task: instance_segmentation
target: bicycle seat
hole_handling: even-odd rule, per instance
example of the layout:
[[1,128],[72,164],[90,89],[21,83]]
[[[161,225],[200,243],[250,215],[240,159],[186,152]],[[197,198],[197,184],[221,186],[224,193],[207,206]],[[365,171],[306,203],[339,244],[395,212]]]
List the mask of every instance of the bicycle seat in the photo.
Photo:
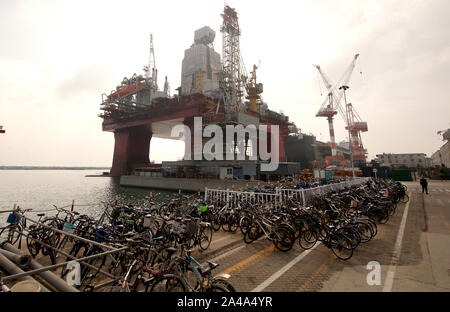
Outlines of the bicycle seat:
[[207,261],[207,262],[212,270],[213,269],[214,269],[219,266],[219,264],[211,262],[212,261]]
[[126,238],[130,238],[136,235],[134,234],[136,233],[130,232],[128,232],[122,235]]
[[45,216],[45,213],[41,213],[36,215],[40,217]]
[[165,252],[166,250],[168,254],[168,258],[170,258],[177,250],[177,249],[173,247],[172,247],[165,248]]
[[214,269],[220,265],[215,263],[214,263],[210,261],[207,261],[209,266],[205,268],[201,268],[200,272],[203,276],[207,275]]

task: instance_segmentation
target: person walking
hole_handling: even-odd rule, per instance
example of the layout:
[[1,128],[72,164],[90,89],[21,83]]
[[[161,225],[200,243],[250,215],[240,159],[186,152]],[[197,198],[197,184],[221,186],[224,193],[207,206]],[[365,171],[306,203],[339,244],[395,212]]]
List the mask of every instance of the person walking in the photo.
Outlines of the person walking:
[[428,194],[428,183],[424,176],[422,174],[420,181],[420,183],[422,187],[422,192],[423,194],[425,190],[426,194]]

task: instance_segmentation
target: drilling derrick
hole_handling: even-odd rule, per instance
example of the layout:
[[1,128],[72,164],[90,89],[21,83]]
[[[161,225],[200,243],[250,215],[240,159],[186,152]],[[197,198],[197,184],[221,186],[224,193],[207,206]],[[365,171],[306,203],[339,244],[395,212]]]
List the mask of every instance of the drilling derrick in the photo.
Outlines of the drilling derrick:
[[143,71],[145,72],[145,76],[147,80],[149,85],[151,86],[154,91],[158,90],[157,81],[157,72],[155,60],[155,55],[154,51],[153,38],[151,33],[150,36],[150,41],[149,60],[149,64],[145,66],[144,65]]
[[228,119],[230,119],[230,112],[240,112],[244,111],[244,106],[242,102],[243,91],[246,78],[243,74],[241,62],[240,47],[240,31],[237,13],[234,9],[225,5],[224,12],[221,16],[223,17],[223,24],[221,28],[221,31],[223,35],[223,44],[222,59],[223,71],[220,78],[223,92],[224,92],[225,111]]
[[352,150],[353,152],[353,159],[356,165],[366,164],[366,156],[367,152],[364,148],[362,142],[361,136],[361,132],[365,132],[368,131],[368,127],[367,122],[363,122],[351,103],[347,103],[347,115],[348,125],[346,128],[350,133]]

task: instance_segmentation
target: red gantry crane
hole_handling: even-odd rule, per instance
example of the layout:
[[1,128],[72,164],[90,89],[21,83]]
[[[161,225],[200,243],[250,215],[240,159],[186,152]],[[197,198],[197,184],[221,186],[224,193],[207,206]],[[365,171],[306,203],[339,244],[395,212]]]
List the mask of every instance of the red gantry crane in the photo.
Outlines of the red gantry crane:
[[368,127],[367,122],[362,121],[362,120],[356,111],[351,103],[347,103],[347,117],[348,123],[346,129],[350,132],[351,142],[351,146],[353,154],[353,160],[355,165],[362,164],[366,163],[366,156],[367,152],[364,148],[362,142],[361,136],[361,132],[365,132],[368,131]]
[[324,73],[319,65],[313,65],[318,71],[321,77],[324,82],[328,92],[327,96],[315,117],[326,117],[328,121],[332,154],[332,156],[327,156],[325,160],[327,166],[334,164],[338,164],[345,167],[345,159],[343,155],[337,155],[335,136],[333,122],[334,117],[339,112],[345,123],[348,127],[347,120],[348,117],[340,104],[343,94],[338,88],[342,85],[347,85],[355,67],[357,58],[360,56],[356,53],[351,63],[342,76],[338,83],[333,86],[328,76]]

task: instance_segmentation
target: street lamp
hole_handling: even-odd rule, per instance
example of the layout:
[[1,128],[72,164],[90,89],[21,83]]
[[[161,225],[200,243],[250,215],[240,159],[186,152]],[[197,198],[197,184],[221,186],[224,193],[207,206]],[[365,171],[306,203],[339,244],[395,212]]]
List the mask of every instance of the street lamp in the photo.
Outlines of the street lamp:
[[343,90],[344,96],[345,105],[346,109],[347,123],[348,129],[349,143],[349,147],[350,151],[352,172],[353,178],[355,178],[355,174],[353,156],[353,150],[351,142],[350,127],[348,109],[348,107],[346,99],[346,90],[350,88],[349,87],[345,85],[344,85],[340,87],[339,90]]

